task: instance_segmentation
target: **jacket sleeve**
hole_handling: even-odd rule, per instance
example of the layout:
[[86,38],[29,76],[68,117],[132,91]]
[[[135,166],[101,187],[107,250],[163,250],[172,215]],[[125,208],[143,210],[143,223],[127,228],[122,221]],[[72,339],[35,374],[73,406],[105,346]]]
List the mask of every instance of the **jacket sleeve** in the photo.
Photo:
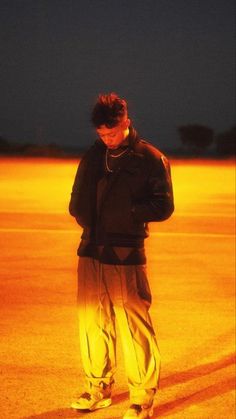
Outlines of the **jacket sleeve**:
[[76,218],[77,223],[81,225],[83,227],[84,223],[81,218],[81,203],[83,194],[85,178],[85,157],[83,157],[78,167],[74,181],[70,200],[69,205],[69,214]]
[[132,209],[134,219],[138,222],[163,221],[170,217],[174,210],[173,188],[172,187],[171,172],[169,163],[167,159],[164,155],[156,156],[152,163],[150,172],[147,181],[147,188],[146,192],[145,199],[140,202],[135,203]]

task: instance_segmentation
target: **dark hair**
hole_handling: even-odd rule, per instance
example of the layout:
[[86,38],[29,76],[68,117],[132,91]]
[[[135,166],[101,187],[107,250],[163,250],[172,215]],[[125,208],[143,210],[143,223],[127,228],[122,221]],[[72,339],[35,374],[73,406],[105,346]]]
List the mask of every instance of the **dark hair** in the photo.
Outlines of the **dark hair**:
[[94,126],[98,128],[102,125],[109,127],[107,128],[112,128],[119,124],[120,121],[125,117],[127,117],[127,103],[125,100],[120,98],[117,94],[112,92],[108,94],[100,94],[97,99],[96,103],[92,111],[91,117],[91,121]]

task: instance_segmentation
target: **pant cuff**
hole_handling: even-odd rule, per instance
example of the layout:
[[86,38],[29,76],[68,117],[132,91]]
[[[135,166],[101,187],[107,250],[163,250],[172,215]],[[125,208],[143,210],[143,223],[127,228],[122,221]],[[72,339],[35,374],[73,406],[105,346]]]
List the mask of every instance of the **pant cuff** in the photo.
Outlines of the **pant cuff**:
[[151,405],[153,402],[156,391],[156,389],[147,389],[134,388],[130,389],[130,403],[132,404],[147,405]]
[[100,388],[101,390],[106,387],[109,386],[113,386],[114,382],[114,380],[112,377],[108,377],[102,378],[104,377],[101,377],[97,378],[86,378],[87,385],[88,389],[95,388]]

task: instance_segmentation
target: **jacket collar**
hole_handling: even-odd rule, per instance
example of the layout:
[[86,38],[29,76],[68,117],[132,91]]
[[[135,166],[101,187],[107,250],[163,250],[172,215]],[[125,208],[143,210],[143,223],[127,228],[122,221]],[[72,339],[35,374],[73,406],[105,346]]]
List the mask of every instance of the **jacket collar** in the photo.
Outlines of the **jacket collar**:
[[137,132],[132,125],[131,125],[129,129],[130,130],[129,133],[128,139],[130,147],[133,149],[137,143],[138,141],[139,143],[139,137],[137,133]]
[[[129,129],[128,142],[131,149],[133,149],[137,143],[138,141],[139,143],[139,137],[136,130],[134,129],[132,125],[131,125]],[[99,148],[100,150],[105,152],[107,147],[106,146],[103,141],[99,138],[97,138],[95,142],[95,146]]]

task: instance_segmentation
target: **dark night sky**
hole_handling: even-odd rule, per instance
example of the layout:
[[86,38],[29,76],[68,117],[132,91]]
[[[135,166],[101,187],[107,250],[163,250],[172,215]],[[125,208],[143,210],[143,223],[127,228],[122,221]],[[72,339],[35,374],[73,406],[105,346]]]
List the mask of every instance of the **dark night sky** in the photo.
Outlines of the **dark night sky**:
[[235,87],[234,34],[235,9],[233,0],[34,0],[0,0],[1,66],[0,95],[0,135],[8,139],[42,143],[55,142],[63,144],[83,146],[91,143],[94,139],[89,120],[91,107],[98,92],[115,91],[129,100],[131,118],[141,135],[158,145],[178,146],[176,127],[181,124],[194,123],[206,124],[218,132],[229,128],[234,124],[235,106]]

